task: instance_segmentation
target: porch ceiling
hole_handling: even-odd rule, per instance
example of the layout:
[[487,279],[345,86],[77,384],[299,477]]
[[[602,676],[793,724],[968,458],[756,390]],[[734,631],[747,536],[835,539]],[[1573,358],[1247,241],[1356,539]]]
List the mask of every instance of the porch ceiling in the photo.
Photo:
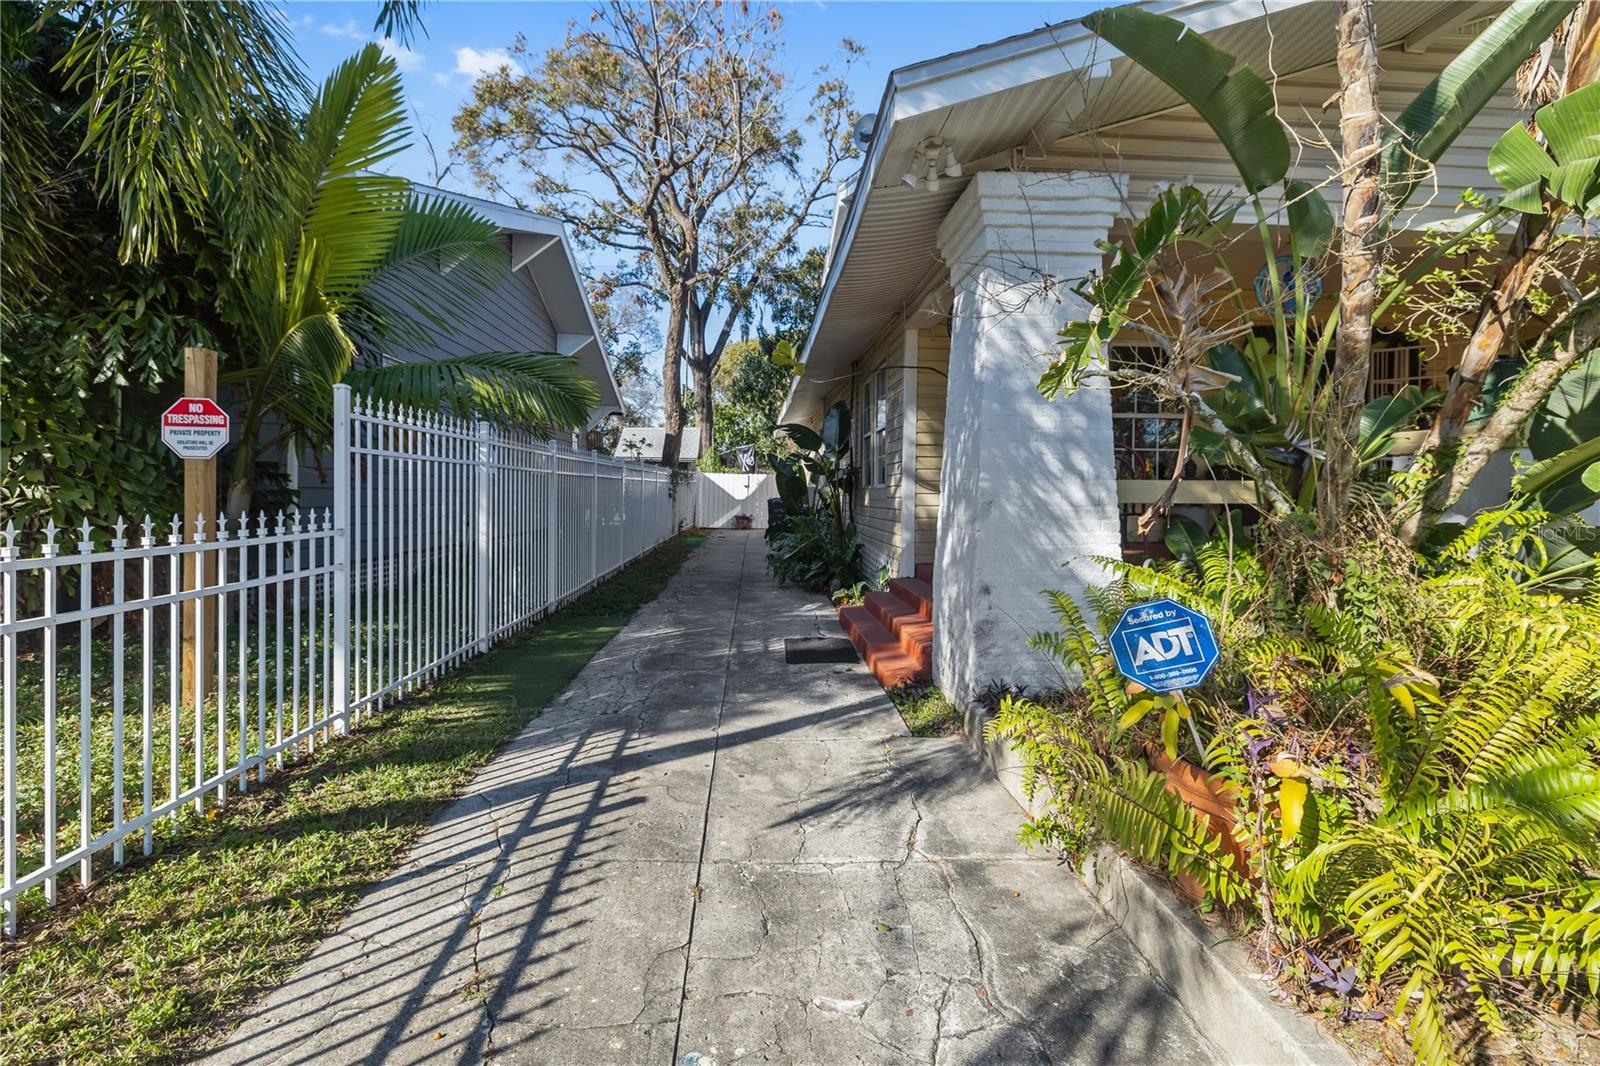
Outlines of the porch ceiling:
[[[893,317],[926,290],[943,269],[935,241],[940,224],[975,172],[1026,166],[1062,139],[1092,128],[1102,130],[1182,106],[1176,94],[1077,23],[1070,21],[899,70],[891,75],[878,113],[879,123],[830,265],[818,318],[806,345],[804,374],[792,387],[782,420],[816,421],[825,397]],[[1259,0],[1158,0],[1143,6],[1182,20],[1259,71],[1288,75],[1334,62],[1335,5],[1311,0],[1272,5],[1269,18]],[[1425,39],[1504,5],[1496,3],[1438,3],[1421,0],[1378,0],[1380,46],[1425,45]],[[918,142],[934,134],[953,146],[966,177],[942,180],[938,193],[908,188],[900,180],[914,159]]]

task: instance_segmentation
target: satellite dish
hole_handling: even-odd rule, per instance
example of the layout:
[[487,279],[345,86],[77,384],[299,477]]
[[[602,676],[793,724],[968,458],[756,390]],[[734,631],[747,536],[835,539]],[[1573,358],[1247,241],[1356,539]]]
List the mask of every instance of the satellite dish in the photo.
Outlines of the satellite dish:
[[877,119],[876,113],[869,113],[861,116],[854,125],[854,135],[856,142],[860,148],[865,149],[870,144],[875,130]]

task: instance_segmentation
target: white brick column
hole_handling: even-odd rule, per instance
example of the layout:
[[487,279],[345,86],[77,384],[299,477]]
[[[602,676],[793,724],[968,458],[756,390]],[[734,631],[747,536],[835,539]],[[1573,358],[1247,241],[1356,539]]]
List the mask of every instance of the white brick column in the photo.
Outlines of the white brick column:
[[1095,242],[1106,237],[1121,203],[1109,176],[1083,173],[978,173],[938,232],[940,252],[949,266],[954,297],[935,577],[935,681],[951,697],[966,701],[992,680],[1057,687],[1064,681],[1049,660],[1028,648],[1027,637],[1054,624],[1040,591],[1052,587],[1077,592],[1108,577],[1090,557],[1121,554],[1109,393],[1099,382],[1065,399],[1046,401],[1037,391],[1037,381],[1056,348],[1060,327],[1086,309],[1069,285],[1102,266]]

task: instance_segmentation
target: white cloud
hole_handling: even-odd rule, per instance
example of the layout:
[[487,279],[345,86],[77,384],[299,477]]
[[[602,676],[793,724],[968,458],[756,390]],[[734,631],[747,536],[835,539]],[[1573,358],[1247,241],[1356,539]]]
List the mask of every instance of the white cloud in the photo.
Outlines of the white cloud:
[[398,68],[403,72],[414,72],[421,69],[423,62],[423,55],[412,49],[400,44],[389,37],[384,37],[377,41],[384,54],[394,60]]
[[352,19],[347,18],[342,24],[323,23],[319,28],[321,33],[332,37],[356,40],[364,40],[367,35],[357,27]]
[[495,48],[480,50],[469,47],[461,47],[456,50],[456,73],[475,79],[496,72],[499,68],[512,63],[512,58],[505,49]]

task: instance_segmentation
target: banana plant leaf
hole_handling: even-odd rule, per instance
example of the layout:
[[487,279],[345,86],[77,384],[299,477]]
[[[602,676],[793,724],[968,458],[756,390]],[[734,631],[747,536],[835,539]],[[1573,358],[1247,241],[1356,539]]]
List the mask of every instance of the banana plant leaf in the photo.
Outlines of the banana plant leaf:
[[823,445],[822,437],[814,430],[802,424],[793,423],[778,425],[775,432],[788,436],[795,444],[799,448],[805,451],[816,451],[821,449]]
[[808,489],[804,475],[793,461],[787,458],[777,458],[772,461],[775,479],[779,495],[787,511],[791,514],[799,514],[809,507]]
[[1292,246],[1296,255],[1304,259],[1315,259],[1327,252],[1332,243],[1334,234],[1334,217],[1326,200],[1317,188],[1302,179],[1292,179],[1284,183]]
[[1425,391],[1416,386],[1407,386],[1398,393],[1373,399],[1364,406],[1359,417],[1357,457],[1359,465],[1365,465],[1385,456],[1393,449],[1397,433],[1414,426],[1420,411],[1439,400],[1442,394],[1435,390]]
[[1533,464],[1517,479],[1516,487],[1519,492],[1535,499],[1541,509],[1554,513],[1569,513],[1581,510],[1600,499],[1600,477],[1591,476],[1594,466],[1600,463],[1600,437],[1596,437],[1552,457]]
[[1538,110],[1535,118],[1549,148],[1540,145],[1522,122],[1510,127],[1489,153],[1489,171],[1507,192],[1501,203],[1504,207],[1527,214],[1543,214],[1545,197],[1563,204],[1582,215],[1591,217],[1600,211],[1600,83],[1589,84]]
[[1173,89],[1207,122],[1231,157],[1247,189],[1254,194],[1280,181],[1288,170],[1291,150],[1269,86],[1248,67],[1239,66],[1234,56],[1210,43],[1203,35],[1174,19],[1129,6],[1104,9],[1084,18],[1084,25]]
[[1577,0],[1515,0],[1405,107],[1388,138],[1381,163],[1385,191],[1393,209],[1402,205],[1427,175],[1428,164],[1436,162],[1528,57],[1578,5]]
[[1518,484],[1521,491],[1536,498],[1542,508],[1555,512],[1579,511],[1600,497],[1600,486],[1590,484],[1586,476],[1593,462],[1600,461],[1600,349],[1596,349],[1561,377],[1545,403],[1529,422],[1528,448],[1537,462],[1524,473]]
[[1194,563],[1198,550],[1210,539],[1198,522],[1184,515],[1178,514],[1169,514],[1162,540],[1175,558],[1186,563]]

